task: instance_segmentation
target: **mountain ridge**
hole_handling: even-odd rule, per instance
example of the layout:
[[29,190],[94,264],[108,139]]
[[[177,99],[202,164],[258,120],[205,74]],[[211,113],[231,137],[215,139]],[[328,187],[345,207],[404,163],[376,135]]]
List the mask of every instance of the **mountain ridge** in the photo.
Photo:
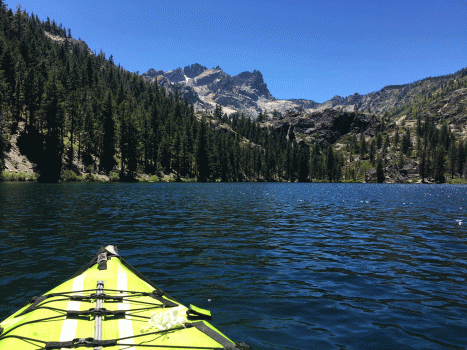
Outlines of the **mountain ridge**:
[[156,79],[159,85],[171,91],[178,91],[190,97],[188,102],[192,102],[197,110],[214,110],[217,103],[221,105],[227,114],[238,112],[255,118],[257,114],[264,112],[268,113],[281,114],[291,111],[305,110],[309,112],[331,108],[347,111],[363,110],[378,114],[392,113],[396,110],[401,110],[418,100],[423,96],[429,96],[456,82],[467,74],[467,67],[452,74],[435,77],[429,77],[405,84],[388,85],[379,90],[365,94],[355,93],[344,97],[336,95],[331,99],[321,103],[306,99],[279,99],[273,96],[269,90],[261,72],[257,70],[251,72],[245,71],[233,76],[226,73],[219,67],[210,69],[197,63],[181,68],[168,71],[156,70],[152,68],[142,75],[147,81],[154,82]]
[[165,72],[152,68],[141,75],[147,80],[173,92],[177,91],[182,92],[183,98],[191,95],[188,101],[194,104],[196,110],[214,110],[217,104],[221,105],[227,115],[239,112],[254,118],[258,114],[262,112],[272,113],[276,110],[280,113],[306,106],[314,106],[316,102],[302,99],[292,100],[281,100],[274,97],[269,90],[261,72],[257,70],[250,71],[244,71],[234,76],[227,74],[219,66],[211,69],[196,63],[183,68],[179,67]]

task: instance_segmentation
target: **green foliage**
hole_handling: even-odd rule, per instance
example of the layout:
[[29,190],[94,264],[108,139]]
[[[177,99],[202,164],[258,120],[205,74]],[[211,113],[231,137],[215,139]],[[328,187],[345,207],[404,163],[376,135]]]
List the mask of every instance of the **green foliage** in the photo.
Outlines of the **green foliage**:
[[90,173],[86,174],[83,178],[83,181],[88,182],[96,182],[100,180],[92,174]]
[[118,182],[120,179],[120,177],[118,173],[113,171],[112,170],[109,174],[109,181],[112,182]]
[[[43,22],[19,9],[16,13],[7,14],[6,7],[0,7],[0,87],[1,135],[7,135],[4,126],[25,121],[26,129],[17,140],[21,152],[38,165],[42,181],[73,181],[81,178],[68,170],[61,175],[64,158],[70,163],[74,154],[88,166],[83,181],[97,181],[94,165],[109,175],[110,181],[143,179],[138,173],[157,174],[144,178],[149,181],[159,181],[168,174],[175,181],[193,179],[204,181],[363,181],[369,168],[374,168],[376,158],[380,167],[381,160],[392,157],[391,145],[407,159],[414,154],[411,133],[417,137],[417,156],[424,158],[420,172],[422,177],[434,177],[441,182],[445,171],[449,171],[451,177],[466,175],[467,146],[465,142],[455,140],[447,124],[438,129],[431,117],[417,120],[417,131],[411,130],[406,126],[396,133],[392,144],[387,130],[377,134],[373,140],[363,133],[350,135],[343,151],[332,145],[308,145],[298,140],[289,140],[285,131],[262,129],[260,123],[269,119],[266,113],[260,113],[255,121],[238,113],[228,118],[217,105],[213,116],[198,118],[194,111],[194,107],[181,99],[178,93],[173,94],[118,66],[102,52],[97,55],[90,54],[85,47],[72,40],[71,32],[49,18]],[[417,113],[428,100],[440,99],[444,92],[427,90],[431,94],[410,107],[411,113]],[[53,42],[44,34],[44,30],[67,40],[63,43]],[[0,138],[0,160],[8,145],[8,137]],[[465,74],[457,85],[446,86],[446,90],[457,88],[467,80]],[[389,126],[391,116],[386,113],[382,120]],[[405,110],[409,111],[409,106],[402,106],[393,116]],[[24,178],[7,173],[6,178]],[[280,113],[274,112],[274,117],[278,119]]]
[[149,175],[148,180],[148,182],[159,182],[160,180],[160,178],[156,175]]
[[359,145],[360,153],[360,158],[362,159],[364,158],[367,151],[367,147],[365,138],[363,133],[361,133],[360,136],[360,147]]
[[384,169],[382,160],[379,158],[377,162],[376,172],[377,180],[378,183],[383,183],[385,179]]
[[407,128],[405,133],[402,139],[401,150],[404,154],[409,155],[409,151],[411,150],[412,146],[411,138],[410,129]]
[[78,175],[72,170],[65,170],[63,174],[61,176],[61,180],[65,182],[74,182],[79,180]]
[[7,135],[6,134],[4,129],[3,131],[1,127],[2,121],[0,118],[0,159],[3,159],[4,153],[9,149],[11,145]]
[[444,151],[442,148],[438,148],[435,152],[434,159],[433,176],[436,182],[439,183],[444,183],[445,181],[445,162]]
[[26,181],[37,181],[38,179],[38,175],[34,173],[29,173],[21,172],[15,173],[17,172],[1,171],[0,174],[0,180],[5,181],[19,182]]
[[102,109],[103,129],[103,141],[102,148],[101,167],[107,174],[111,171],[115,164],[114,156],[115,154],[115,134],[114,111],[112,93],[108,90],[104,93]]
[[456,179],[451,179],[446,183],[453,184],[463,185],[467,184],[467,180],[466,179],[458,178],[454,178]]

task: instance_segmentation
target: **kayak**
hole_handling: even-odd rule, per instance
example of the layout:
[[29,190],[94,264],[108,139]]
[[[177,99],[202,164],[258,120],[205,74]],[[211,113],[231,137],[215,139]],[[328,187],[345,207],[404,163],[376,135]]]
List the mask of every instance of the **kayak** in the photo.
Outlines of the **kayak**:
[[60,349],[93,348],[97,350],[134,349],[232,349],[245,350],[251,348],[244,343],[235,343],[208,322],[211,318],[211,312],[192,305],[187,308],[165,293],[125,261],[119,254],[115,244],[101,247],[90,263],[64,282],[41,296],[33,297],[28,304],[0,323],[0,349]]

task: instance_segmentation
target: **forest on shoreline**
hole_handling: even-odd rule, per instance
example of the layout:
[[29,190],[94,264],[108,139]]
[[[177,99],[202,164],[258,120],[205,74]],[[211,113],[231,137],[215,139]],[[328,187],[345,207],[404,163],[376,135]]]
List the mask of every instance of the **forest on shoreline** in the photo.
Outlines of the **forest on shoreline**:
[[[401,169],[414,158],[419,176],[412,182],[445,182],[448,176],[453,182],[465,183],[467,148],[466,140],[456,139],[446,122],[438,128],[434,119],[417,117],[415,133],[408,128],[392,129],[386,116],[377,116],[380,123],[375,135],[369,138],[362,133],[348,135],[337,144],[310,144],[298,138],[290,138],[286,130],[265,127],[265,123],[274,116],[261,113],[254,120],[239,114],[227,116],[218,105],[213,113],[199,113],[177,92],[168,92],[163,88],[145,81],[140,75],[126,71],[103,52],[93,53],[85,43],[72,37],[71,31],[49,19],[42,21],[34,14],[28,15],[19,5],[15,13],[0,1],[0,178],[6,181],[38,180],[44,182],[71,181],[236,181],[275,181],[384,182],[387,178],[388,170],[393,164]],[[35,166],[27,174],[20,171],[4,171],[6,157],[15,146],[22,157]]]

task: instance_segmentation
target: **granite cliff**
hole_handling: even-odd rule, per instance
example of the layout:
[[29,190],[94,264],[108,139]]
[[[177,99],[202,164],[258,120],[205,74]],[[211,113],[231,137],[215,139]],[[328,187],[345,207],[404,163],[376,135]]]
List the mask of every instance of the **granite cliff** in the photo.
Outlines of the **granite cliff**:
[[177,90],[193,104],[197,110],[213,110],[217,104],[221,105],[227,114],[239,112],[252,117],[256,117],[258,113],[265,111],[269,113],[277,112],[284,113],[289,110],[297,110],[303,108],[310,108],[317,105],[314,101],[302,100],[277,100],[270,92],[263,78],[262,73],[256,70],[252,72],[246,71],[234,76],[227,74],[219,67],[209,69],[199,64],[192,65],[165,72],[161,70],[150,69],[142,76],[148,81],[155,82],[166,89],[173,92]]
[[209,69],[199,64],[195,64],[185,67],[166,72],[151,69],[142,75],[145,79],[152,82],[157,81],[159,85],[171,91],[179,90],[190,102],[194,103],[197,110],[213,110],[216,104],[221,105],[227,114],[239,112],[254,118],[261,112],[274,113],[278,115],[285,114],[291,111],[305,111],[309,113],[318,110],[335,109],[349,112],[356,111],[363,111],[376,114],[400,112],[423,99],[437,94],[441,91],[454,90],[459,81],[467,75],[467,68],[453,74],[436,77],[431,77],[407,84],[399,85],[389,85],[377,91],[362,95],[358,93],[344,97],[336,95],[331,99],[323,103],[318,103],[311,100],[301,99],[280,100],[275,98],[270,92],[260,71],[255,70],[251,72],[244,72],[234,76],[227,74],[219,67]]
[[263,127],[276,129],[283,132],[287,132],[288,137],[294,139],[299,135],[299,139],[311,144],[319,144],[323,146],[335,143],[344,136],[348,134],[358,134],[363,133],[365,137],[373,137],[380,129],[380,122],[376,116],[364,113],[346,112],[330,108],[322,110],[310,112],[312,113],[291,111],[280,118],[270,120],[262,124]]

